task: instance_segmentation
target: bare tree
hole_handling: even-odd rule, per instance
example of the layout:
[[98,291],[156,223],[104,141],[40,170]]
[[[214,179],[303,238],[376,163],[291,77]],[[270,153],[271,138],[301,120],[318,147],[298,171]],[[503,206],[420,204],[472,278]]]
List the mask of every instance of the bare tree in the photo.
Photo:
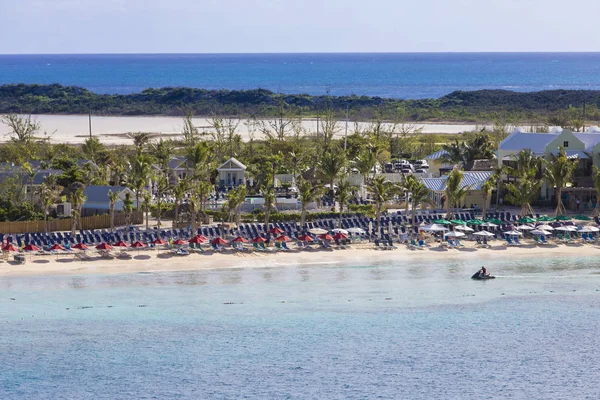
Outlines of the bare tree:
[[193,117],[191,113],[187,113],[184,118],[182,131],[183,141],[186,146],[193,146],[199,139],[200,134],[199,133],[198,128],[194,126],[193,121]]
[[0,121],[11,129],[8,135],[10,137],[11,141],[22,144],[27,144],[31,142],[35,139],[35,135],[40,131],[41,125],[37,120],[32,119],[31,115],[27,116],[22,116],[15,114],[7,114],[0,117]]

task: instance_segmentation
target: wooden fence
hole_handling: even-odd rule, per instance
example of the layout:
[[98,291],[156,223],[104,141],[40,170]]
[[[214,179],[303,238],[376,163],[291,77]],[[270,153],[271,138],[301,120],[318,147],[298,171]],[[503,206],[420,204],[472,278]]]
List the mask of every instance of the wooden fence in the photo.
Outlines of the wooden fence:
[[[5,222],[0,222],[0,233],[8,234],[37,233],[46,231],[46,223],[42,220],[40,221],[27,221]],[[77,230],[101,229],[110,228],[110,215],[107,214],[85,217],[81,217],[81,227],[78,223]],[[71,231],[72,223],[72,218],[67,218],[63,219],[58,219],[47,221],[47,232],[58,231]],[[114,221],[115,227],[126,225],[127,219],[126,213],[115,213],[115,217]],[[131,215],[131,224],[142,224],[144,220],[142,211],[134,211]]]

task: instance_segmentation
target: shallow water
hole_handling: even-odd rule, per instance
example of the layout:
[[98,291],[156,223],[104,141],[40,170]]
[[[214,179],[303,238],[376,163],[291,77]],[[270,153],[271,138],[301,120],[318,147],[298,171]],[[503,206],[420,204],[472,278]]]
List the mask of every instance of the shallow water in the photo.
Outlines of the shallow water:
[[121,399],[140,398],[175,399],[220,398],[359,399],[373,398],[448,399],[483,398],[598,398],[598,372],[600,313],[600,271],[596,258],[555,259],[540,264],[530,260],[502,260],[486,264],[497,280],[481,282],[468,279],[479,266],[470,264],[352,265],[326,264],[213,271],[127,275],[0,278],[0,399]]

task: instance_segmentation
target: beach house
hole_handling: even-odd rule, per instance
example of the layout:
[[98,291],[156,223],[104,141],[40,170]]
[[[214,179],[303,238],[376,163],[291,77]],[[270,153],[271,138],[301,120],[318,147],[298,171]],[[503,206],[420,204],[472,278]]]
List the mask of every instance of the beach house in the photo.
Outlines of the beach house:
[[128,188],[123,186],[100,186],[90,185],[85,187],[84,193],[86,200],[82,207],[82,216],[88,216],[108,213],[110,209],[110,205],[109,192],[118,193],[119,195],[119,199],[115,204],[115,211],[122,211],[124,205],[123,201],[127,193],[129,193],[133,203],[133,207],[136,208],[136,201],[134,192]]
[[246,184],[245,173],[247,167],[236,158],[232,157],[217,168],[218,174],[218,185],[221,187],[234,187]]
[[[482,189],[482,185],[489,179],[493,172],[489,171],[482,171],[474,172],[464,171],[461,186],[469,189],[460,207],[470,208],[476,207],[483,208],[484,202],[487,209],[489,207],[491,198],[485,199]],[[422,180],[425,185],[431,192],[431,198],[438,207],[444,207],[445,205],[443,199],[445,195],[446,183],[448,176],[445,175],[438,178],[423,178]]]
[[[592,184],[591,175],[593,165],[600,167],[600,129],[593,127],[584,132],[573,132],[567,129],[554,128],[548,133],[532,133],[515,130],[499,144],[497,156],[498,166],[515,164],[515,157],[521,150],[529,149],[536,155],[550,162],[555,158],[561,147],[565,150],[567,157],[578,160],[578,164],[571,187],[565,189],[563,201],[568,208],[574,208],[581,203],[583,208],[591,207],[594,201],[595,191]],[[553,189],[544,182],[540,194],[540,200],[550,203],[555,193]],[[506,177],[509,181],[511,176]]]

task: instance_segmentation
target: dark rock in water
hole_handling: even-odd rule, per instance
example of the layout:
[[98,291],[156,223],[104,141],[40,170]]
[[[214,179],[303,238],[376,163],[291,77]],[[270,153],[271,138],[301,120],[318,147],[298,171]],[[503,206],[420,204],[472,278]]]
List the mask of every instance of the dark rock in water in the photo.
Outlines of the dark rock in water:
[[15,301],[17,299],[13,298],[11,298],[9,299]]
[[110,305],[108,306],[106,307],[108,308],[112,308],[115,306]]
[[148,307],[146,305],[139,305],[137,306],[141,308]]
[[385,298],[385,300],[392,300],[392,298]]
[[94,307],[92,306],[80,306],[82,307],[78,307],[78,309],[90,309]]

